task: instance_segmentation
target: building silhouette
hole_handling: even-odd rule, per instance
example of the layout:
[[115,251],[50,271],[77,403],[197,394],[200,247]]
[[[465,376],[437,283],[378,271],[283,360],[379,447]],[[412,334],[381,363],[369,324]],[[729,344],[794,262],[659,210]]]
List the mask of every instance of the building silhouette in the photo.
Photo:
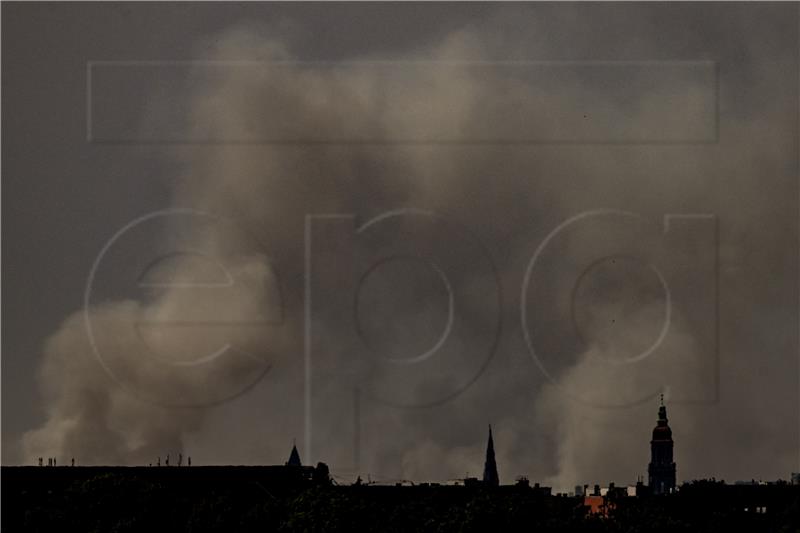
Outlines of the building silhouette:
[[657,424],[653,431],[651,443],[651,461],[648,468],[649,487],[653,494],[666,494],[674,492],[676,484],[676,465],[673,459],[673,444],[672,433],[668,423],[667,415],[662,394]]
[[499,486],[499,478],[495,458],[491,425],[489,427],[489,433],[483,477],[483,483],[490,486]]

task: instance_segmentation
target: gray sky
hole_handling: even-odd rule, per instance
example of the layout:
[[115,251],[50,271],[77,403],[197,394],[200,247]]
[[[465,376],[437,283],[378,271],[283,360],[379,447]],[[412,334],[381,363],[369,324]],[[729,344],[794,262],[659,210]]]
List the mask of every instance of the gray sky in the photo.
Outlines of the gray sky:
[[[796,4],[142,4],[3,4],[3,226],[2,463],[31,463],[37,455],[75,456],[80,463],[141,464],[180,450],[202,463],[280,463],[296,436],[303,460],[326,460],[339,475],[443,480],[481,471],[487,423],[493,423],[501,481],[523,474],[564,488],[580,483],[632,482],[645,472],[659,392],[666,391],[680,478],[785,478],[798,468],[798,13]],[[242,288],[218,293],[165,288],[146,276],[197,286],[217,283],[206,258],[214,256]],[[137,218],[176,206],[211,213],[224,221],[187,212],[154,215],[124,233],[97,262],[87,316],[82,313],[89,274],[109,239]],[[178,326],[167,333],[152,324],[167,317],[205,323],[208,312],[229,321],[221,327]],[[186,365],[201,350],[230,342],[235,350],[206,364]],[[306,232],[305,216],[325,213],[354,217],[325,221]],[[91,89],[91,139],[87,141],[87,84]],[[435,344],[448,323],[448,304],[455,317],[443,344]]]

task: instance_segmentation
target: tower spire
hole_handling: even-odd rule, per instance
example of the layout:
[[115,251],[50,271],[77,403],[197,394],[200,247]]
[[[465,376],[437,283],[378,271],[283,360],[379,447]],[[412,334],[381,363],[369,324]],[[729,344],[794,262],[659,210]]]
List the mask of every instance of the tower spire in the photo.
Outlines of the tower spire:
[[674,492],[676,484],[676,467],[673,457],[673,445],[672,432],[669,426],[662,394],[658,415],[657,424],[653,431],[651,443],[651,461],[648,467],[649,485],[654,494],[662,494]]
[[489,425],[489,433],[486,454],[485,464],[483,476],[483,483],[490,486],[499,486],[499,478],[496,465],[492,432],[491,425]]
[[289,459],[286,464],[286,466],[302,466],[298,450],[297,451],[296,444],[293,438],[293,446],[290,455]]

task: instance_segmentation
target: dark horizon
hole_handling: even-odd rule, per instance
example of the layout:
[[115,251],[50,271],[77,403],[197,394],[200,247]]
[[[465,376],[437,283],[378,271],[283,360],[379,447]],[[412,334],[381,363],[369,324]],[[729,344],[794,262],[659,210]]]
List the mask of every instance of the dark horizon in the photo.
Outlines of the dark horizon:
[[[628,489],[646,487],[655,495],[672,493],[684,486],[706,481],[726,483],[724,479],[718,479],[714,476],[702,479],[684,479],[676,483],[676,464],[673,460],[673,442],[668,424],[666,408],[662,394],[660,401],[658,418],[651,443],[651,460],[648,468],[649,476],[645,484],[643,476],[638,476],[635,483],[619,484],[611,479],[604,487],[595,480],[590,483],[582,482],[575,485],[575,491],[569,491],[568,495],[582,496],[591,487],[612,490],[615,486]],[[348,483],[345,475],[331,474],[330,478],[336,485],[374,486],[409,485],[464,486],[479,484],[485,487],[506,486],[529,486],[532,482],[538,490],[540,483],[521,475],[514,476],[513,480],[500,480],[497,472],[491,423],[489,423],[485,465],[482,478],[470,476],[468,471],[464,478],[443,480],[421,479],[416,480],[374,479],[368,472],[366,483],[359,474]],[[61,466],[72,468],[84,468],[96,471],[111,471],[122,468],[205,468],[218,470],[228,468],[238,469],[247,468],[277,472],[283,469],[302,469],[309,473],[323,465],[326,470],[336,471],[336,467],[321,461],[316,466],[304,464],[294,441],[287,460],[284,464],[261,465],[249,464],[203,464],[193,463],[189,455],[184,463],[182,454],[178,454],[178,464],[174,462],[176,455],[169,453],[157,456],[156,462],[145,465],[83,465],[73,457],[68,465],[62,462]],[[729,485],[778,485],[783,484],[800,485],[800,472],[792,471],[787,479],[782,477],[772,480],[757,479],[735,480]],[[19,468],[57,467],[52,457],[38,457],[39,465],[18,465]],[[169,463],[170,454],[173,458],[173,464]],[[542,487],[549,492],[552,487]],[[164,465],[160,462],[164,456]],[[583,492],[578,493],[579,486]]]

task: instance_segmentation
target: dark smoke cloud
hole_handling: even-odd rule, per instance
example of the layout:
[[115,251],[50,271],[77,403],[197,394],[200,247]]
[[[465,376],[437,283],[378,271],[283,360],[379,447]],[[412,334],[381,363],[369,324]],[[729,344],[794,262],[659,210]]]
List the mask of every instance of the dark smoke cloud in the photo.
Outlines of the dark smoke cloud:
[[[85,462],[137,464],[179,449],[210,462],[280,462],[292,437],[304,435],[303,363],[305,215],[353,214],[358,225],[395,208],[431,210],[483,243],[500,282],[500,308],[492,297],[490,270],[475,262],[447,274],[454,285],[471,288],[458,301],[458,344],[420,373],[379,361],[386,353],[364,353],[337,320],[314,322],[315,333],[325,340],[315,385],[324,392],[362,382],[400,403],[428,405],[404,409],[365,397],[360,407],[359,465],[348,464],[354,443],[337,432],[352,416],[352,393],[328,394],[315,412],[313,460],[329,460],[335,472],[387,479],[444,480],[480,472],[487,422],[494,424],[498,465],[504,482],[521,473],[563,489],[586,482],[630,482],[645,472],[656,392],[666,389],[675,434],[679,476],[784,477],[797,465],[797,252],[797,184],[791,171],[798,143],[794,121],[784,118],[797,102],[774,88],[797,55],[784,45],[796,38],[774,9],[764,27],[752,24],[745,8],[634,6],[609,29],[630,28],[629,34],[597,29],[599,6],[540,6],[523,37],[503,37],[520,23],[501,14],[482,26],[469,26],[405,53],[403,60],[437,60],[437,69],[401,68],[394,74],[405,90],[392,92],[381,69],[359,65],[342,68],[306,64],[276,73],[260,67],[224,69],[225,75],[208,81],[198,66],[186,122],[190,136],[215,139],[268,138],[276,132],[299,138],[442,138],[456,134],[475,139],[500,134],[551,136],[559,117],[507,124],[492,119],[486,103],[510,100],[521,118],[542,113],[541,100],[566,104],[591,97],[602,105],[592,116],[596,130],[637,138],[648,131],[618,130],[620,122],[648,114],[698,120],[708,109],[674,109],[674,100],[649,91],[636,101],[620,101],[612,91],[614,71],[598,73],[571,91],[553,94],[551,80],[508,81],[501,72],[466,70],[457,62],[532,58],[711,60],[719,62],[719,136],[715,143],[441,144],[219,144],[202,150],[177,146],[168,150],[181,169],[172,204],[226,216],[249,230],[257,244],[225,240],[201,226],[187,230],[196,247],[212,251],[246,279],[245,289],[221,301],[170,290],[146,302],[120,301],[90,308],[89,314],[111,346],[116,381],[93,358],[81,312],[67,319],[46,345],[41,379],[49,410],[46,425],[25,435],[26,455],[84,456]],[[589,329],[585,344],[555,331],[541,347],[554,381],[545,378],[527,352],[520,324],[521,287],[528,261],[547,234],[568,218],[599,207],[634,212],[659,232],[665,214],[715,214],[719,224],[719,361],[703,340],[704,325],[691,300],[673,301],[669,338],[656,354],[632,365],[619,362],[651,343],[665,305],[656,283],[635,264],[596,273],[583,288],[577,320]],[[379,344],[378,352],[415,353],[435,339],[443,321],[443,298],[434,279],[403,263],[392,277],[376,276],[363,304],[373,311],[361,325]],[[283,294],[284,323],[256,333],[221,327],[209,337],[179,330],[150,339],[178,359],[231,335],[243,350],[257,354],[256,369],[235,358],[166,375],[144,361],[131,326],[140,318],[208,312],[239,316],[274,314],[276,279]],[[292,29],[254,29],[244,24],[197,45],[208,60],[294,61]],[[612,227],[600,225],[590,239],[570,235],[558,248],[564,268],[543,271],[544,294],[552,296],[575,281],[567,274],[584,267],[582,257],[625,244]],[[213,407],[170,408],[132,396],[130,387],[160,399],[231,390],[262,364],[270,365],[266,377],[247,393]],[[385,240],[359,242],[374,256],[406,239],[427,250],[440,242],[405,218]],[[573,311],[558,297],[556,306],[527,302],[537,328],[555,327]],[[681,90],[703,95],[703,80],[665,80],[652,90],[663,96]],[[347,264],[317,256],[312,259],[327,281],[347,274]],[[470,347],[490,345],[497,316],[503,325],[495,353]],[[456,248],[435,250],[446,261],[468,261]],[[179,262],[171,275],[192,277],[199,266]],[[695,261],[690,248],[669,257],[680,266]],[[612,314],[625,323],[611,335],[604,325]],[[153,97],[149,118],[170,104]],[[441,391],[461,390],[453,399],[436,401]],[[570,29],[568,37],[547,30],[552,25]],[[707,379],[719,368],[719,392]],[[348,60],[377,59],[367,53]],[[477,371],[477,382],[461,388]]]

